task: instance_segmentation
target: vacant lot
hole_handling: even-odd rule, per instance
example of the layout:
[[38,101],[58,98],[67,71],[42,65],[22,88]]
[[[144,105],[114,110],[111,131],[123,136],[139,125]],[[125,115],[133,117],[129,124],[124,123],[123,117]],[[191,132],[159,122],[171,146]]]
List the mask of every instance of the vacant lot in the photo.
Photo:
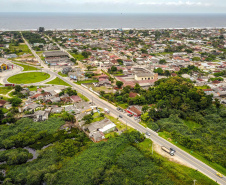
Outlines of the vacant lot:
[[0,94],[4,94],[5,95],[14,88],[10,86],[8,87],[0,87]]
[[70,85],[59,78],[58,77],[53,80],[45,84],[61,85],[70,86],[72,85]]
[[12,76],[9,79],[8,77],[8,82],[13,83],[20,84],[24,84],[35,83],[43,81],[49,78],[50,76],[49,74],[42,72],[31,72],[29,73],[23,73]]

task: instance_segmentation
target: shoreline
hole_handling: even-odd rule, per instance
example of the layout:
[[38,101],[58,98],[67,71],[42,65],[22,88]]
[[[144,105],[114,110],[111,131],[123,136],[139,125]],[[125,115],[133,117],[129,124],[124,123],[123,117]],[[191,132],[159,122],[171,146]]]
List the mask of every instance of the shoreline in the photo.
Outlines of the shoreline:
[[[164,28],[160,27],[162,28],[83,28],[79,28],[69,29],[65,28],[49,29],[45,29],[45,31],[79,31],[86,30],[84,31],[95,30],[120,30],[118,29],[127,30],[125,31],[130,30],[190,30],[205,29],[209,30],[216,29],[226,29],[226,27],[194,27],[180,28],[174,27],[176,28]],[[38,31],[38,27],[37,29],[31,28],[33,29],[18,29],[12,30],[10,29],[0,28],[0,32],[11,31]]]

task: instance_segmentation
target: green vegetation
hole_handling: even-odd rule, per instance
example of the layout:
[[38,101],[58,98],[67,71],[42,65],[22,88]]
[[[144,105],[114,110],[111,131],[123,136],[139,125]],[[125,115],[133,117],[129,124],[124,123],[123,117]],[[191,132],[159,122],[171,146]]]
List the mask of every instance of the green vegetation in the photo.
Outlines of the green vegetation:
[[1,94],[5,95],[13,89],[13,87],[9,86],[7,87],[0,87],[0,94]]
[[[30,86],[28,87],[27,88],[31,91],[37,91],[37,86]],[[40,86],[39,85],[39,87],[40,87]]]
[[12,97],[14,98],[10,98],[9,101],[12,105],[14,107],[15,107],[19,106],[22,102],[22,100],[21,99],[17,97]]
[[73,89],[70,87],[68,87],[68,88],[61,91],[59,95],[60,96],[64,95],[65,93],[69,95],[69,96],[76,95],[77,95],[77,91]]
[[84,59],[84,56],[82,54],[74,53],[70,53],[75,59],[80,61]]
[[42,122],[33,122],[31,119],[25,118],[19,120],[14,124],[8,125],[10,126],[1,127],[0,136],[0,148],[4,148],[8,149],[14,147],[24,147],[33,144],[38,140],[43,138],[49,134],[52,134],[56,132],[64,123],[65,122],[61,119],[57,118],[50,118],[49,120]]
[[58,72],[59,75],[63,77],[67,77],[69,76],[60,72]]
[[177,72],[179,75],[184,74],[191,74],[193,72],[205,73],[202,71],[197,67],[193,65],[189,65],[188,67],[184,68],[179,68],[181,69]]
[[12,76],[7,79],[9,83],[24,84],[35,83],[43,81],[49,78],[50,76],[49,74],[42,72],[32,72],[28,73],[23,73]]
[[[84,133],[75,128],[67,130],[58,130],[64,123],[61,119],[55,118],[51,118],[47,121],[43,122],[35,122],[26,118],[18,121],[14,124],[6,126],[6,125],[0,127],[0,148],[10,148],[14,146],[22,147],[27,146],[40,150],[38,153],[38,158],[28,163],[24,163],[33,156],[23,149],[12,149],[4,151],[0,151],[0,161],[7,161],[7,164],[1,165],[1,168],[7,169],[6,177],[1,177],[5,184],[10,181],[13,184],[39,184],[44,181],[48,184],[52,184],[56,185],[61,184],[89,184],[129,184],[147,184],[151,183],[158,184],[178,184],[183,181],[184,184],[191,184],[194,177],[197,181],[196,184],[212,185],[217,184],[200,173],[194,170],[178,164],[170,162],[157,154],[152,155],[150,150],[152,142],[146,139],[143,135],[138,132],[134,131],[123,133],[118,138],[116,134],[106,142],[95,143],[91,143]],[[104,118],[102,114],[94,113],[94,122],[96,116]],[[48,148],[41,149],[48,144]]]
[[225,78],[226,74],[226,70],[222,70],[224,71],[214,73],[214,76],[219,77],[220,76],[224,76]]
[[97,80],[83,80],[85,81],[81,81],[73,82],[79,85],[83,84],[84,83],[95,83],[99,81]]
[[70,85],[64,81],[57,77],[55,79],[51,81],[46,83],[47,84],[59,85],[70,86],[72,85]]
[[29,71],[36,70],[40,70],[37,68],[32,66],[26,65],[20,63],[16,63],[15,61],[15,64],[20,66],[24,68],[23,72],[24,71]]
[[[123,134],[119,137],[109,139],[107,142],[93,143],[85,150],[80,146],[87,146],[86,142],[79,143],[81,142],[80,136],[78,140],[66,140],[62,143],[58,142],[44,150],[42,150],[38,158],[38,159],[26,164],[16,166],[8,171],[7,178],[10,178],[13,183],[19,184],[40,184],[40,182],[44,180],[47,184],[60,184],[81,185],[85,184],[89,185],[94,184],[102,184],[106,185],[115,184],[159,184],[163,185],[170,184],[180,184],[183,180],[183,184],[192,184],[194,177],[197,181],[196,184],[201,185],[203,184],[208,185],[217,184],[200,173],[192,169],[168,161],[157,154],[152,155],[150,151],[146,148],[152,144],[152,143],[137,132],[132,132]],[[140,142],[135,145],[135,141]]]
[[[55,184],[51,182],[56,181],[55,177],[55,173],[62,168],[63,165],[69,160],[84,150],[86,146],[90,142],[83,132],[81,132],[77,129],[73,134],[74,140],[70,139],[66,139],[62,141],[56,142],[51,146],[45,149],[40,151],[38,159],[28,163],[20,165],[15,166],[8,171],[5,181],[10,179],[14,184],[26,184],[30,185],[35,184],[41,184],[42,181],[46,181],[49,184]],[[70,184],[73,182],[78,183],[73,180]]]
[[211,78],[207,81],[223,81],[225,79],[221,77],[214,77],[216,78]]
[[33,157],[32,154],[29,153],[28,150],[19,148],[17,149],[12,149],[8,150],[0,151],[0,162],[2,162],[7,161],[5,162],[9,165],[13,165],[20,164],[27,162],[27,160],[32,158]]
[[26,39],[30,42],[29,43],[33,44],[36,43],[44,43],[45,45],[46,41],[42,38],[40,37],[42,36],[37,33],[34,33],[26,31],[27,32],[22,32],[23,35],[25,39]]
[[197,152],[204,158],[225,168],[226,166],[226,160],[221,156],[226,152],[225,147],[225,135],[226,131],[224,126],[226,114],[226,109],[220,107],[219,101],[215,100],[215,106],[212,102],[212,95],[207,95],[201,90],[197,89],[189,82],[179,77],[176,77],[168,79],[161,79],[155,83],[155,88],[150,88],[145,94],[141,92],[145,99],[148,104],[156,104],[142,115],[141,118],[146,123],[148,127],[154,130],[158,130],[167,132],[168,136],[186,148]]
[[18,55],[23,55],[24,53],[29,54],[31,54],[31,52],[27,45],[24,43],[19,43],[21,44],[17,45],[10,44],[9,50],[13,53],[17,54]]
[[78,96],[85,101],[88,102],[89,100],[87,97],[79,93],[78,92]]
[[196,86],[197,89],[210,89],[210,87],[206,85],[202,86]]

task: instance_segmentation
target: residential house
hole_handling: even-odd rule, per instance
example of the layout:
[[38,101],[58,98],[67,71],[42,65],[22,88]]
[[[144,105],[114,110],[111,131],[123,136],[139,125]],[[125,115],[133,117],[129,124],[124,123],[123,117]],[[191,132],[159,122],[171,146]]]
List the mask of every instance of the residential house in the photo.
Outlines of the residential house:
[[41,110],[37,111],[34,113],[34,121],[38,122],[39,121],[43,121],[48,120],[49,112],[48,110],[43,111]]
[[141,108],[142,110],[142,106],[132,105],[134,106],[130,106],[124,111],[128,112],[128,113],[133,115],[137,117],[140,116],[141,116],[142,112]]
[[77,103],[82,101],[82,100],[79,96],[75,95],[71,96],[70,98],[73,103]]

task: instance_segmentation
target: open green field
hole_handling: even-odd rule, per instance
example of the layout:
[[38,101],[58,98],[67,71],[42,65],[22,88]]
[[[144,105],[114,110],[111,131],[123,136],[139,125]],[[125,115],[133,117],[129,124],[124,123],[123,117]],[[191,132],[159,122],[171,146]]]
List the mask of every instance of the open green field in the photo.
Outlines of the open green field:
[[43,81],[49,78],[50,76],[49,74],[42,72],[31,72],[29,73],[23,73],[12,76],[8,78],[8,82],[18,84],[24,84],[35,83]]
[[26,44],[23,43],[18,46],[14,46],[10,45],[9,49],[12,51],[16,51],[14,52],[18,55],[21,55],[25,53],[27,54],[31,54],[31,52]]
[[4,94],[5,95],[13,89],[13,87],[9,86],[7,87],[0,87],[0,94]]
[[79,54],[70,53],[74,58],[80,61],[84,59],[83,55]]
[[24,71],[29,71],[36,70],[40,70],[38,68],[31,66],[18,63],[15,62],[15,64],[20,66],[24,68],[23,72]]
[[56,77],[55,79],[51,81],[46,83],[47,84],[59,85],[72,86],[60,79],[61,78]]

